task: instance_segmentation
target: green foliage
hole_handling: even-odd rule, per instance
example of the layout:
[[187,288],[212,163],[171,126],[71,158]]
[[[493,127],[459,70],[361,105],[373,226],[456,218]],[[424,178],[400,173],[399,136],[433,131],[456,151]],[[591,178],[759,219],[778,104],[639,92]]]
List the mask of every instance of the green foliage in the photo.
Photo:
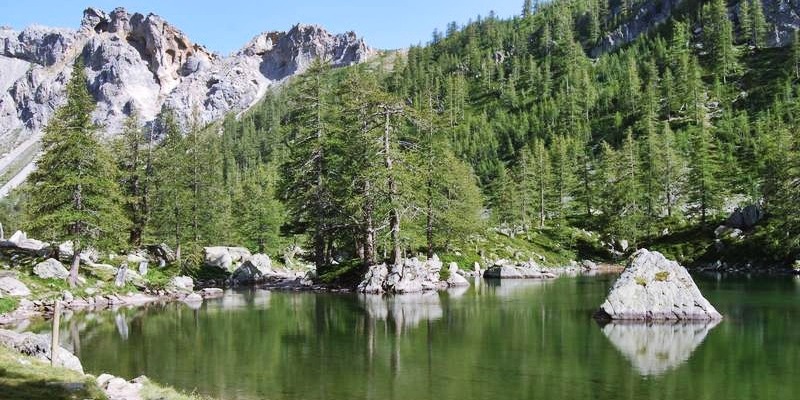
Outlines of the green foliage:
[[16,310],[19,303],[18,299],[11,297],[4,298],[0,298],[0,314],[4,314]]
[[648,282],[646,278],[641,276],[636,276],[634,279],[636,284],[645,287],[647,286]]

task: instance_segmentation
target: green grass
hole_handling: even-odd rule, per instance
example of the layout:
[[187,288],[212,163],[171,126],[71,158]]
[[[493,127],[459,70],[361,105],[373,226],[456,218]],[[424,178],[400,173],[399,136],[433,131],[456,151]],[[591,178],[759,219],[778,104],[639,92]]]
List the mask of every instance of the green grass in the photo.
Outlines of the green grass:
[[152,382],[146,382],[144,385],[140,393],[143,400],[202,400],[207,398],[194,393],[186,394],[171,388],[158,386],[158,385]]
[[68,369],[51,367],[48,363],[29,357],[24,356],[0,346],[0,398],[7,400],[33,400],[106,399],[105,395],[97,385],[93,377],[84,375]]
[[19,301],[15,298],[0,298],[0,314],[4,314],[13,311],[18,307]]

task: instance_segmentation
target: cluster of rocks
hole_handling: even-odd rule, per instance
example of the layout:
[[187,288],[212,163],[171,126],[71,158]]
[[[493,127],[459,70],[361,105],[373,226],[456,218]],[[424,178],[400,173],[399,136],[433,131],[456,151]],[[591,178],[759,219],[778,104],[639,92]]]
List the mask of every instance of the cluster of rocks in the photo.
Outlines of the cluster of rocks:
[[230,247],[216,246],[204,248],[204,268],[215,274],[223,277],[222,283],[235,286],[240,285],[248,285],[267,282],[288,281],[296,281],[305,285],[310,285],[315,273],[315,267],[297,262],[292,263],[295,268],[279,267],[273,264],[269,256],[264,254],[251,254],[248,249],[240,247]]
[[441,272],[443,265],[438,256],[435,255],[429,259],[422,261],[416,257],[403,260],[403,264],[389,267],[385,264],[376,265],[369,267],[367,272],[357,288],[358,292],[371,294],[390,293],[400,294],[409,293],[419,293],[424,291],[441,290],[451,287],[458,287],[469,286],[469,282],[465,279],[464,274],[455,263],[451,263],[448,267],[446,280],[442,280]]
[[557,275],[541,267],[535,261],[530,261],[523,263],[516,263],[506,260],[497,260],[494,265],[483,272],[483,277],[487,279],[555,279]]
[[[51,346],[51,336],[44,334],[36,334],[29,332],[20,333],[8,330],[0,329],[0,345],[9,348],[27,356],[50,362],[52,357]],[[59,346],[56,350],[55,355],[54,365],[83,373],[83,368],[79,359],[69,351]]]
[[723,317],[703,296],[686,269],[674,261],[668,260],[660,253],[643,249],[636,252],[610,290],[606,300],[594,316],[601,320],[627,320],[642,321],[665,320],[718,320]]

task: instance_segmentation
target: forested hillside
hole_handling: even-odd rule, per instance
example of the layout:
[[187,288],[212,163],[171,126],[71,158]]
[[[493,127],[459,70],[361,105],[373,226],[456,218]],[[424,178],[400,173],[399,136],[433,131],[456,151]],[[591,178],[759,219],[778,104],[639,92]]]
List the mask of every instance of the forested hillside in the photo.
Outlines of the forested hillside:
[[[689,264],[745,256],[768,263],[795,261],[800,227],[794,208],[798,198],[798,81],[800,77],[800,45],[767,48],[771,24],[760,0],[665,2],[647,31],[623,41],[622,47],[608,46],[609,35],[648,15],[649,1],[559,0],[537,6],[526,1],[519,16],[505,21],[491,14],[462,26],[452,23],[444,33],[435,32],[429,44],[411,47],[406,53],[386,53],[365,64],[332,70],[322,59],[284,88],[272,91],[252,110],[206,127],[190,126],[182,131],[167,109],[154,125],[141,129],[134,114],[114,148],[129,222],[129,241],[123,247],[163,241],[194,254],[198,246],[210,244],[244,244],[254,250],[276,252],[294,242],[309,250],[309,260],[320,266],[357,261],[362,265],[419,252],[471,263],[483,257],[535,258],[555,264],[577,257],[599,257],[604,246],[616,251],[648,245]],[[746,230],[716,229],[736,206],[756,205],[765,218]],[[26,198],[43,195],[33,186],[3,206],[23,219]]]

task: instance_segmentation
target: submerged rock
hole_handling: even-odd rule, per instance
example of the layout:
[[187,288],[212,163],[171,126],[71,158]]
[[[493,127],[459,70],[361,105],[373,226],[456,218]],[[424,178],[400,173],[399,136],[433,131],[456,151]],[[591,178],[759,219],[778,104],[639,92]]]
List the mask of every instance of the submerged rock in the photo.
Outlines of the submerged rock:
[[703,297],[687,270],[676,262],[667,259],[660,253],[643,249],[636,252],[611,289],[607,298],[595,315],[597,319],[612,320],[716,320],[723,318],[715,308]]

